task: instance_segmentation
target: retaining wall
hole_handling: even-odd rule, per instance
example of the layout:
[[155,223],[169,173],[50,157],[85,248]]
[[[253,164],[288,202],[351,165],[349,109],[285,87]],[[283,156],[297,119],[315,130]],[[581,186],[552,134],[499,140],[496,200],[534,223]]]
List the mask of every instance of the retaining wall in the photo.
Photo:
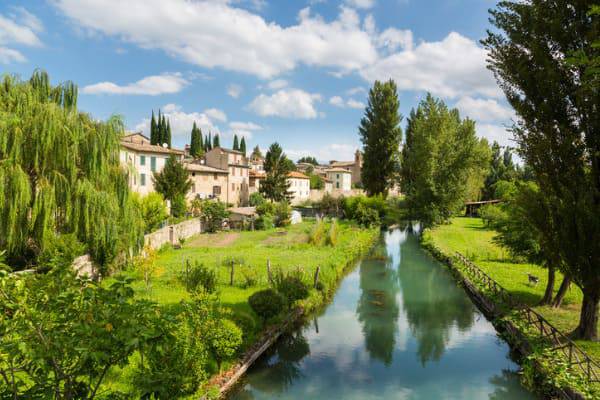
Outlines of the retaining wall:
[[194,218],[175,225],[170,225],[148,234],[144,235],[144,244],[152,249],[156,249],[167,243],[172,244],[177,244],[180,238],[186,239],[202,232],[202,223],[200,218]]

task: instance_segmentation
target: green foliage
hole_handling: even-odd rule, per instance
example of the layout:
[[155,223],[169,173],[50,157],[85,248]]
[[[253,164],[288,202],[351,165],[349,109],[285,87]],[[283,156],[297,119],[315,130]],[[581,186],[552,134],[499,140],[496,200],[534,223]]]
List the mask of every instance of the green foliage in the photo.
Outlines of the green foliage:
[[487,227],[492,228],[502,220],[507,218],[506,214],[501,207],[501,206],[493,204],[486,204],[479,209],[479,215],[482,219]]
[[302,281],[303,275],[300,270],[293,271],[285,274],[280,270],[274,275],[274,287],[284,298],[289,309],[297,300],[301,300],[307,298],[309,294],[308,286]]
[[187,204],[186,199],[184,194],[178,193],[173,197],[171,204],[171,213],[173,217],[178,218],[184,217],[187,211]]
[[315,204],[315,206],[322,214],[330,216],[340,216],[344,210],[345,198],[342,196],[338,197],[334,197],[328,193],[325,193],[320,201]]
[[287,200],[290,195],[289,190],[290,183],[287,178],[290,171],[292,170],[287,158],[281,147],[278,143],[273,143],[267,152],[264,165],[266,175],[265,179],[261,181],[259,192],[264,195],[266,198],[276,202]]
[[315,157],[311,156],[303,156],[305,157],[301,157],[297,162],[298,163],[307,163],[316,166],[319,164]]
[[517,191],[517,186],[514,181],[498,180],[492,187],[492,189],[494,194],[493,198],[503,200],[508,200],[512,199],[515,195]]
[[242,135],[239,147],[239,151],[243,153],[245,157],[247,151],[247,147],[245,137],[243,136]]
[[233,356],[242,343],[242,331],[235,323],[227,319],[219,319],[209,328],[208,349],[217,362],[219,371],[221,370],[221,365],[223,361]]
[[273,215],[268,213],[264,213],[266,214],[259,215],[255,222],[255,228],[259,230],[266,230],[271,229],[275,227],[275,223]]
[[475,123],[469,119],[461,120],[457,109],[450,110],[442,100],[436,99],[428,94],[426,99],[420,103],[416,110],[412,110],[407,124],[406,141],[402,155],[402,185],[411,214],[427,226],[444,222],[452,215],[462,209],[464,203],[473,192],[473,186],[470,182],[483,180],[483,173],[489,162],[489,148],[487,141],[478,139],[475,132]]
[[312,228],[309,234],[309,243],[318,246],[322,246],[327,230],[326,222],[322,219],[318,218],[316,224]]
[[195,158],[198,158],[202,156],[204,152],[202,134],[201,129],[197,127],[196,122],[194,122],[191,133],[190,148],[190,155]]
[[213,136],[212,148],[220,147],[220,138],[218,134],[215,134],[214,138]]
[[328,234],[326,238],[326,244],[330,246],[336,246],[338,242],[339,228],[339,226],[336,220],[333,220],[333,221],[330,226]]
[[376,81],[370,90],[368,104],[360,124],[359,131],[363,147],[364,158],[361,177],[366,191],[369,195],[380,194],[387,195],[388,190],[392,185],[398,172],[399,164],[399,149],[402,138],[402,131],[399,125],[402,118],[399,112],[399,102],[396,85],[392,79],[384,83]]
[[184,196],[190,190],[192,183],[189,177],[188,171],[184,167],[182,163],[177,159],[175,155],[171,155],[167,160],[164,167],[161,172],[155,172],[153,176],[155,189],[158,193],[162,194],[163,198],[172,202],[172,210],[171,214],[173,215],[173,203],[178,196],[182,195]]
[[76,257],[83,255],[85,251],[85,245],[78,241],[76,235],[72,234],[64,234],[60,235],[54,235],[50,237],[46,246],[38,258],[38,270],[43,271],[54,265],[71,265]]
[[500,145],[495,140],[491,147],[491,153],[492,151],[489,167],[489,172],[484,181],[483,198],[488,200],[491,199],[497,199],[495,189],[495,185],[500,181],[511,181],[517,178],[517,170],[512,160],[512,154],[509,148],[506,148],[502,154]]
[[262,158],[263,156],[259,146],[257,145],[256,145],[253,150],[250,157],[251,158],[255,159]]
[[248,288],[253,287],[257,285],[259,280],[259,275],[256,269],[250,266],[246,266],[242,268],[241,273],[243,277],[243,282],[242,287],[244,288]]
[[48,274],[28,274],[17,277],[0,277],[0,288],[3,298],[0,323],[3,338],[0,342],[0,375],[11,380],[3,388],[5,395],[16,398],[92,399],[98,397],[98,390],[111,366],[124,366],[132,354],[156,338],[162,325],[156,317],[158,310],[152,302],[133,300],[134,293],[127,280],[117,279],[107,288],[92,282],[75,278],[68,266],[55,265]]
[[281,227],[288,226],[291,221],[291,206],[285,201],[281,201],[275,205],[274,215],[276,224],[277,227]]
[[253,311],[264,321],[266,321],[280,314],[285,309],[286,299],[280,293],[273,289],[264,289],[253,294],[248,300],[248,302]]
[[275,214],[276,208],[276,204],[274,203],[265,201],[257,206],[256,209],[257,214],[260,215],[270,214],[271,215]]
[[236,151],[239,151],[239,140],[237,134],[234,134],[233,144],[232,149]]
[[213,269],[206,267],[204,264],[196,262],[193,266],[187,259],[184,270],[178,276],[179,280],[185,287],[189,293],[195,293],[202,290],[208,293],[215,293],[217,286],[217,274]]
[[325,183],[324,179],[320,175],[311,173],[310,175],[309,173],[310,183],[310,189],[314,189],[319,190],[324,189],[325,185]]
[[200,214],[204,222],[206,231],[211,232],[215,232],[221,228],[223,220],[229,215],[225,203],[218,200],[206,200],[202,202]]
[[365,208],[368,208],[376,211],[378,216],[382,216],[385,215],[387,206],[385,198],[380,195],[368,197],[366,196],[357,196],[347,197],[343,199],[343,204],[345,217],[349,219],[356,219],[356,211],[359,205],[361,205]]
[[260,193],[256,192],[253,193],[249,195],[249,205],[255,207],[256,207],[260,206],[266,202],[266,199]]
[[380,224],[380,219],[379,214],[376,209],[369,208],[362,203],[359,203],[356,208],[354,212],[353,218],[356,222],[362,226],[369,228],[370,227],[376,226]]
[[78,112],[76,107],[77,87],[69,82],[52,88],[46,73],[37,71],[27,83],[9,75],[3,76],[0,88],[0,199],[0,248],[7,250],[7,257],[13,265],[19,266],[35,262],[53,234],[75,234],[98,263],[108,265],[121,251],[140,248],[143,238],[143,226],[141,218],[130,197],[126,175],[119,162],[120,139],[124,131],[122,120],[114,116],[105,122],[96,121],[87,114]]
[[168,217],[168,214],[165,202],[160,193],[155,192],[151,192],[139,200],[141,212],[145,227],[145,233],[149,233],[154,231],[161,227],[164,222]]

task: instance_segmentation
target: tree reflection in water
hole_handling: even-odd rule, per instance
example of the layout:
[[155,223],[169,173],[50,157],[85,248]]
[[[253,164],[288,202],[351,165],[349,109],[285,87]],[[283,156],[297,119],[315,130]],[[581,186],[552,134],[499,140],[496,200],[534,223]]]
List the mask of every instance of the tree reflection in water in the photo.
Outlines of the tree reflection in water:
[[518,398],[522,397],[523,390],[518,379],[515,379],[517,373],[509,370],[502,370],[501,375],[496,375],[490,378],[490,383],[495,386],[495,391],[489,395],[489,400],[502,400]]

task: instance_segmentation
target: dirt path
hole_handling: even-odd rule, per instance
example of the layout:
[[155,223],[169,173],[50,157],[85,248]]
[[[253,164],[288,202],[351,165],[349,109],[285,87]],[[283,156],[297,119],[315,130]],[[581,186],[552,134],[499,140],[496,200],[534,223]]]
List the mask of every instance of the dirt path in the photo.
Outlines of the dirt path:
[[202,234],[190,241],[185,244],[185,247],[226,247],[232,244],[239,238],[240,234],[239,232],[221,232],[214,234]]

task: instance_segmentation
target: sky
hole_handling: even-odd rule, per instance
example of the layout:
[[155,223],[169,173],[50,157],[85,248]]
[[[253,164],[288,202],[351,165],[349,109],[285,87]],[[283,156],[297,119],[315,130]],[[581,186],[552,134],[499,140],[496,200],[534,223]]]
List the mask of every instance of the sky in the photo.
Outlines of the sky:
[[394,79],[398,87],[403,127],[408,114],[429,92],[476,121],[478,135],[509,146],[512,142],[506,129],[514,115],[486,64],[486,52],[479,43],[489,29],[488,10],[496,5],[492,0],[168,0],[1,0],[0,5],[0,72],[19,75],[26,80],[37,67],[46,70],[54,84],[70,80],[79,86],[79,109],[101,120],[116,114],[122,116],[128,130],[149,132],[150,112],[161,110],[171,121],[174,147],[182,147],[189,142],[193,121],[205,132],[220,133],[222,146],[231,146],[234,134],[246,137],[249,149],[258,144],[263,151],[274,141],[279,142],[292,160],[310,154],[320,161],[349,160],[360,146],[358,128],[367,101],[368,91],[375,80]]

